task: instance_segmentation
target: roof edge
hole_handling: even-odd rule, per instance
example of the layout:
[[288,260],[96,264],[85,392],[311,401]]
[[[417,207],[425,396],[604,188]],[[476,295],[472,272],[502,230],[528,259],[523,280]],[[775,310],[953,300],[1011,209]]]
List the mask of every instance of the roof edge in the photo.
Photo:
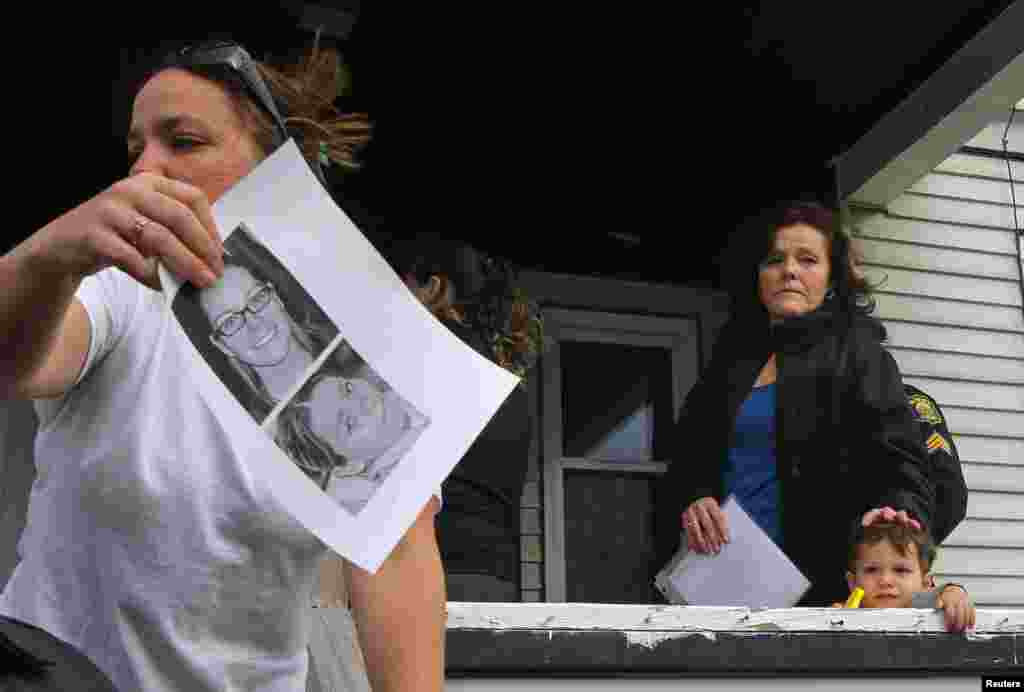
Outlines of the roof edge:
[[1024,82],[1024,47],[1020,27],[1024,25],[1024,0],[1017,0],[1005,9],[894,109],[887,113],[851,147],[830,162],[834,168],[839,199],[861,206],[883,208],[994,120],[1019,103]]

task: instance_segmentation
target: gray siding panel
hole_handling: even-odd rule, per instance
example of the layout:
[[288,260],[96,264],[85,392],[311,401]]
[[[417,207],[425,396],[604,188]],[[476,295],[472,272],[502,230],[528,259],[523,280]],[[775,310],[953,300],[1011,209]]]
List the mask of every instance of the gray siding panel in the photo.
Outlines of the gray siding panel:
[[[1011,205],[1013,198],[1009,184],[1004,180],[997,180],[952,174],[934,173],[924,177],[910,188],[909,192],[997,204]],[[1018,193],[1016,200],[1019,214],[1024,205],[1024,200]]]
[[980,409],[971,409],[945,405],[940,401],[947,418],[950,430],[953,434],[993,437],[1001,437],[1018,440],[1024,440],[1024,413],[999,411]]
[[992,464],[1019,464],[1024,463],[1024,439],[1015,439],[1003,437],[994,437],[959,435],[954,433],[953,437],[962,461],[969,461]]
[[1017,280],[1018,272],[1015,256],[964,250],[958,247],[947,248],[877,240],[865,238],[856,243],[866,263],[894,267],[998,279]]
[[[891,240],[917,244],[994,253],[1015,256],[1014,234],[1010,228],[991,228],[947,222],[936,221],[919,218],[901,218],[878,212],[856,212],[853,219],[859,237],[867,239]],[[895,202],[904,203],[904,197]],[[929,198],[920,198],[925,202]]]
[[1005,133],[1008,142],[1007,147],[1010,152],[1024,153],[1024,119],[1018,111],[1007,133],[1007,123],[1009,119],[1009,112],[1004,119],[995,121],[966,143],[966,146],[984,148],[1001,152],[1003,148],[1002,141]]
[[980,278],[933,273],[865,264],[865,272],[870,282],[879,289],[891,293],[938,298],[967,297],[971,300],[996,305],[1018,307],[1023,303],[1019,284],[1016,280]]
[[[1005,181],[1009,179],[1007,162],[998,158],[960,154],[954,154],[936,168],[936,172],[991,178]],[[1015,181],[1024,182],[1024,162],[1011,160],[1008,165]]]
[[[1015,493],[1024,493],[1024,465],[985,464],[970,462],[962,463],[965,479],[969,487],[978,490]],[[1017,527],[1020,534],[1019,538],[1024,548],[1024,527]]]
[[1014,229],[1013,209],[1006,205],[992,204],[906,193],[895,200],[889,207],[888,212],[895,216],[918,219],[1005,229],[1010,230]]
[[965,519],[944,542],[943,546],[969,547],[976,546],[1011,548],[1024,548],[1024,523],[1003,520]]
[[974,382],[989,382],[1007,384],[1024,384],[1024,359],[985,357],[942,352],[908,349],[890,346],[890,350],[905,377],[942,378],[964,379]]
[[974,576],[1024,577],[1024,551],[1010,548],[993,548],[973,547],[969,548],[945,547],[938,558],[936,566],[939,570]]
[[921,324],[897,322],[890,322],[886,324],[890,345],[902,347],[1004,358],[1024,359],[1024,341],[1018,334],[967,329],[931,324]]
[[930,393],[944,407],[967,407],[975,409],[996,409],[1008,412],[1024,412],[1024,387],[1007,384],[998,384],[915,377],[904,377],[905,381]]
[[974,490],[970,493],[968,502],[967,517],[973,519],[980,519],[1024,521],[1024,494],[1016,493],[998,493]]
[[941,571],[936,573],[936,579],[937,583],[948,582],[963,583],[969,591],[976,606],[984,608],[991,607],[1024,606],[1024,578],[1016,577],[984,577]]
[[972,303],[958,300],[947,300],[890,294],[879,292],[877,296],[878,310],[876,314],[884,320],[894,320],[1008,332],[1024,334],[1020,308]]

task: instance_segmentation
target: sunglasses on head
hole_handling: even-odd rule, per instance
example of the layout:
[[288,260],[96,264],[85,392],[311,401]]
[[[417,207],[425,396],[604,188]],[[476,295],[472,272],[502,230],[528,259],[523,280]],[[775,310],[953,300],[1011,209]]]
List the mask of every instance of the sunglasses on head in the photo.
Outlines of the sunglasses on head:
[[234,42],[219,40],[191,44],[177,50],[166,57],[163,63],[163,68],[176,67],[184,68],[210,66],[223,66],[229,68],[240,80],[250,97],[269,114],[278,131],[279,137],[278,146],[289,138],[287,128],[271,94],[248,52],[240,45]]
[[[213,66],[223,66],[228,68],[240,81],[249,96],[270,115],[279,135],[274,146],[279,146],[289,139],[288,130],[272,96],[249,53],[239,43],[223,40],[216,40],[187,45],[165,57],[162,68],[176,67],[183,68]],[[325,163],[321,161],[311,167],[315,175],[325,188],[330,189],[324,169]]]

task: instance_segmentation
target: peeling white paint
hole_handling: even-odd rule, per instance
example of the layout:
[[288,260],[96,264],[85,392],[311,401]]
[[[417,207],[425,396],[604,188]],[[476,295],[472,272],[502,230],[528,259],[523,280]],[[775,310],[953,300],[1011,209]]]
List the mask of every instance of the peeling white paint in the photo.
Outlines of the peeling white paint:
[[996,633],[980,633],[976,632],[969,632],[965,633],[966,638],[970,640],[983,641],[989,641],[1003,635]]
[[[489,603],[451,603],[449,607],[448,628],[454,629],[608,630],[630,632],[672,632],[767,631],[945,632],[945,623],[942,611],[913,609],[857,609],[801,608],[762,610],[732,607],[659,606],[609,604]],[[1024,610],[977,610],[975,636],[990,633],[1024,632]]]
[[659,631],[625,631],[624,634],[626,638],[628,645],[636,645],[651,650],[656,648],[665,642],[690,637],[703,637],[713,643],[717,641],[717,634],[713,631],[671,632]]
[[908,609],[878,609],[795,608],[791,609],[767,610],[753,613],[748,621],[748,626],[753,627],[766,624],[773,624],[786,631],[837,631],[879,632],[898,631],[910,632],[945,631],[943,615],[939,611]]
[[566,604],[464,603],[450,602],[448,606],[448,627],[453,628],[553,629],[598,630],[727,630],[736,628],[736,623],[749,614],[750,610],[746,608],[679,607],[673,606],[640,606],[616,604]]

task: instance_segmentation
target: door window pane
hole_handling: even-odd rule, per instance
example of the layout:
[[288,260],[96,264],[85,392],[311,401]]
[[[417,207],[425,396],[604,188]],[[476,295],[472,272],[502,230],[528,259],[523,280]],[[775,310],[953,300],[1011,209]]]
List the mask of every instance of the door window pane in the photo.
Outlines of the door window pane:
[[567,601],[585,603],[658,603],[652,582],[654,570],[653,509],[653,485],[660,476],[641,472],[620,473],[603,471],[566,471],[564,478],[565,508],[565,549]]
[[612,462],[632,462],[665,461],[667,452],[664,442],[673,417],[671,353],[667,348],[593,342],[562,341],[561,346],[564,456]]

